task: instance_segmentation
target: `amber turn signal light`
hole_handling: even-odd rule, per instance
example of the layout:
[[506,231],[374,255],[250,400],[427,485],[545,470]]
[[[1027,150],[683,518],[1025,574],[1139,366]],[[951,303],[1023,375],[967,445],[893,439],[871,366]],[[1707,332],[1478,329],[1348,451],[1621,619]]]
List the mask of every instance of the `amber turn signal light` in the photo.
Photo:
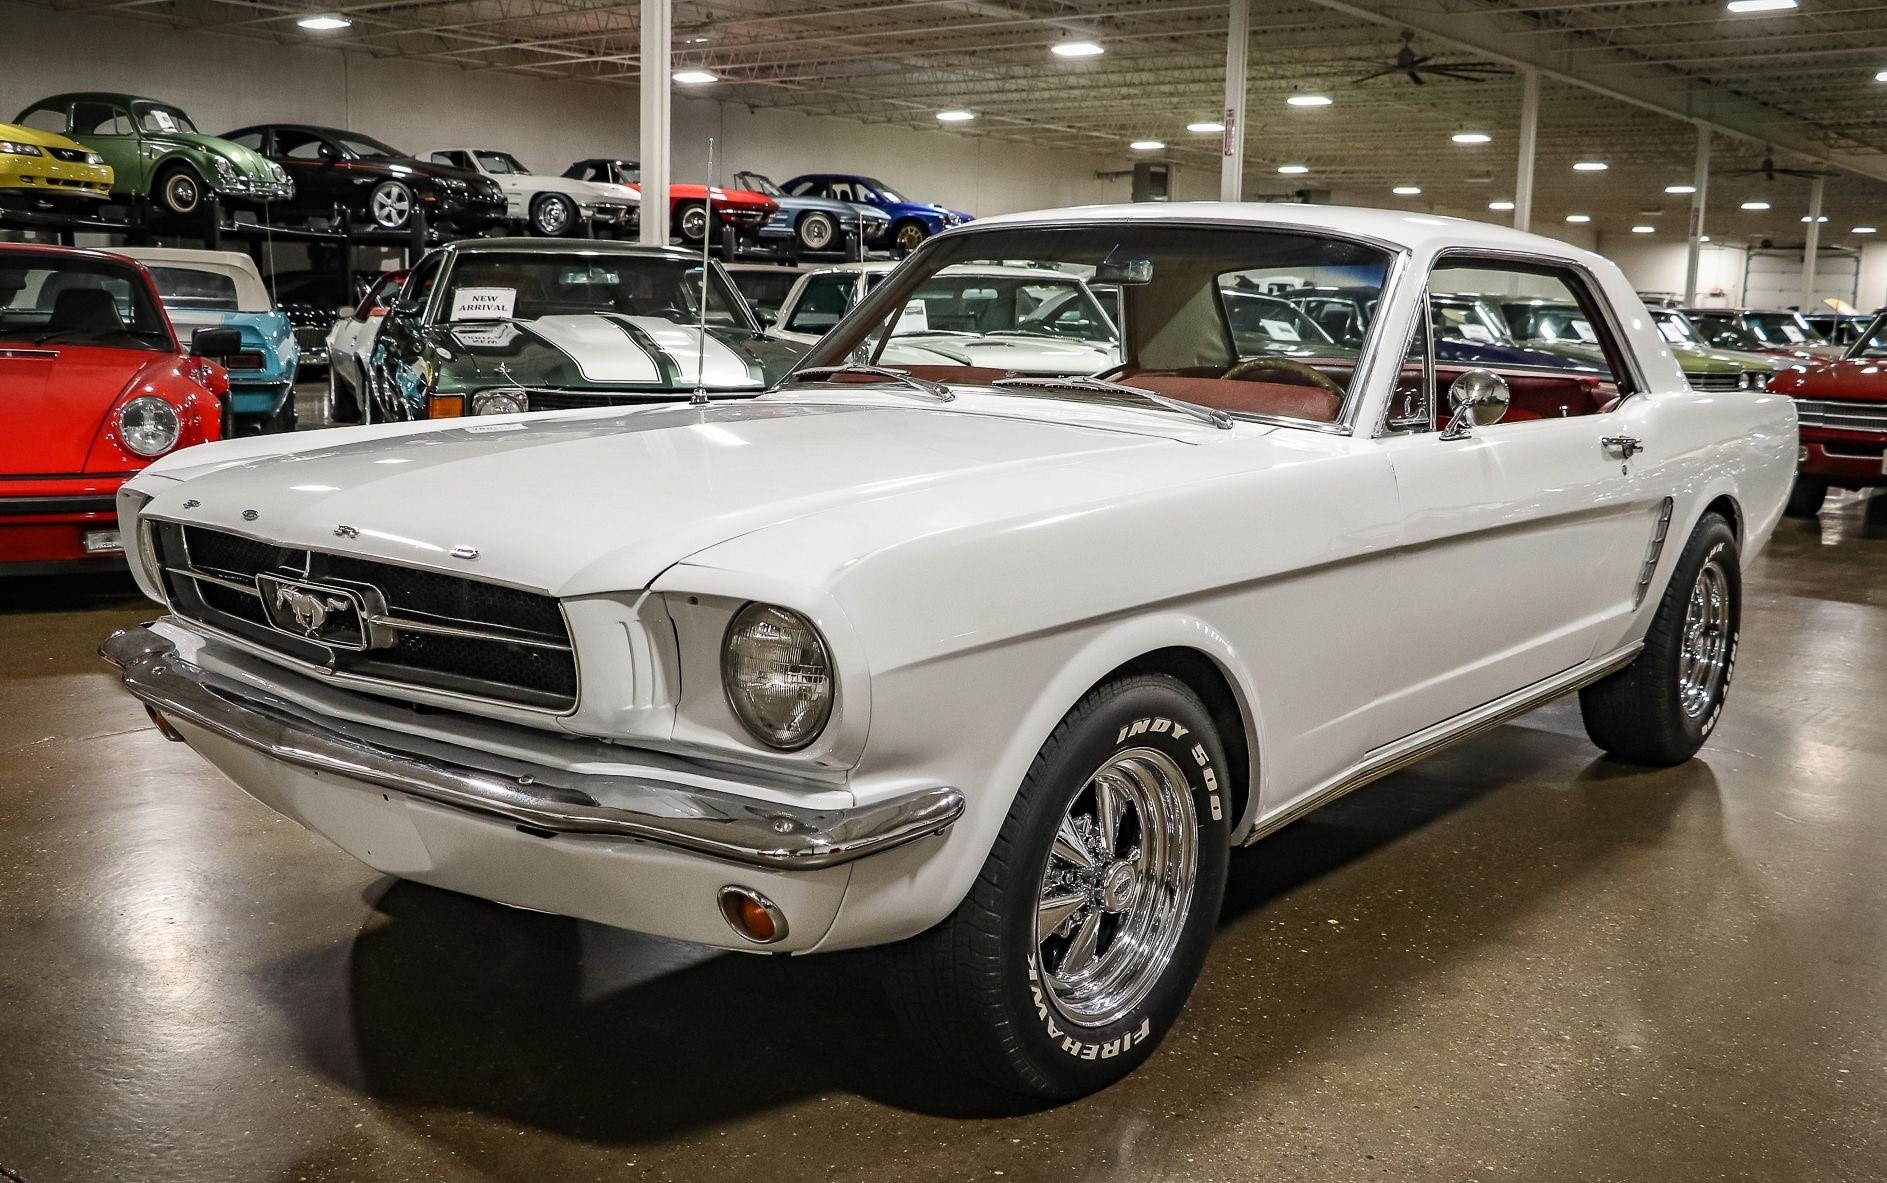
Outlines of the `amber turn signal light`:
[[464,413],[464,398],[460,395],[433,395],[428,399],[427,410],[427,418],[434,419],[461,417]]
[[722,915],[732,929],[745,939],[756,944],[771,944],[783,939],[787,933],[787,924],[783,913],[770,899],[750,889],[737,886],[726,886],[719,891],[718,901]]

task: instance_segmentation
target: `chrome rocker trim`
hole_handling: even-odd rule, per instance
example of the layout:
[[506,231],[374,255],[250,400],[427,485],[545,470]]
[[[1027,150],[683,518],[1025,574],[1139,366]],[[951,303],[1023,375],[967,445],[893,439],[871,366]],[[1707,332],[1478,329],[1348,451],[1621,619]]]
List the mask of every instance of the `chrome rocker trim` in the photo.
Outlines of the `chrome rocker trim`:
[[[596,835],[652,842],[749,866],[780,870],[813,870],[842,864],[943,832],[962,814],[963,793],[948,787],[926,788],[888,801],[846,809],[811,809],[647,777],[572,774],[548,767],[521,775],[497,773],[363,740],[308,717],[294,706],[218,678],[178,656],[171,641],[147,627],[116,631],[101,647],[100,655],[120,669],[125,689],[163,718],[196,726],[284,763],[341,776],[470,812],[496,817],[548,834]],[[602,806],[591,792],[631,804]]]
[[1336,799],[1416,763],[1441,750],[1503,724],[1572,691],[1578,690],[1628,666],[1645,646],[1640,639],[1606,655],[1584,663],[1370,751],[1361,761],[1275,814],[1260,819],[1239,844],[1250,845]]

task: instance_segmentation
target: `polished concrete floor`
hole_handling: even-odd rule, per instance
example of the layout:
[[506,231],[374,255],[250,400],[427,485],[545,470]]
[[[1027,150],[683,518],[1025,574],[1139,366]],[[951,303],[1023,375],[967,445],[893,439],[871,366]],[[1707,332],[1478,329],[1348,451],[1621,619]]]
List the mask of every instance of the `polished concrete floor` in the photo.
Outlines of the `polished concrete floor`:
[[1036,1113],[937,1072],[894,1030],[863,955],[793,961],[721,955],[381,879],[244,796],[150,726],[90,651],[106,631],[147,615],[120,580],[0,586],[0,1164],[31,1183],[297,1183],[304,1180],[1267,1180],[1875,1180],[1887,1175],[1887,765],[1887,507],[1845,500],[1812,523],[1788,523],[1749,577],[1743,654],[1724,723],[1699,761],[1652,775],[1598,760],[1568,703],[1557,704],[1358,794],[1237,855],[1221,935],[1186,1017],[1146,1069],[1100,1096]]

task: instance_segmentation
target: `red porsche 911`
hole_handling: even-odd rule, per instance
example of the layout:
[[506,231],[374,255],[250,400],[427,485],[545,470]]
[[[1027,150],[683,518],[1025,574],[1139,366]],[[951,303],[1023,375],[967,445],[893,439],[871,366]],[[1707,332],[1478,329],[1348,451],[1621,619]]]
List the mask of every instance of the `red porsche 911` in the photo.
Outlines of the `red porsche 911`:
[[153,460],[185,446],[221,438],[228,378],[219,360],[242,348],[235,329],[200,329],[187,348],[179,343],[146,269],[131,260],[102,251],[0,243],[0,576],[90,569],[124,561],[114,500],[121,483]]

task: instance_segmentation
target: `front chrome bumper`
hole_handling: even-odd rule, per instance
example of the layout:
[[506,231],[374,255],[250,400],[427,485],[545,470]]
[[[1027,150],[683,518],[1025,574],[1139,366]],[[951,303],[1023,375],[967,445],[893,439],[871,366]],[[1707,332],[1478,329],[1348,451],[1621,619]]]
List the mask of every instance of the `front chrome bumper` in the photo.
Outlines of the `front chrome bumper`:
[[502,773],[478,767],[479,751],[458,748],[464,762],[397,747],[397,734],[377,730],[370,736],[307,716],[299,707],[217,676],[182,658],[170,640],[148,627],[114,632],[99,653],[120,670],[126,690],[146,704],[166,733],[176,737],[173,718],[293,767],[339,776],[546,833],[596,835],[654,843],[747,866],[772,870],[813,870],[842,864],[941,833],[964,811],[964,797],[953,788],[934,787],[852,809],[811,809],[647,777],[572,774],[554,767]]

